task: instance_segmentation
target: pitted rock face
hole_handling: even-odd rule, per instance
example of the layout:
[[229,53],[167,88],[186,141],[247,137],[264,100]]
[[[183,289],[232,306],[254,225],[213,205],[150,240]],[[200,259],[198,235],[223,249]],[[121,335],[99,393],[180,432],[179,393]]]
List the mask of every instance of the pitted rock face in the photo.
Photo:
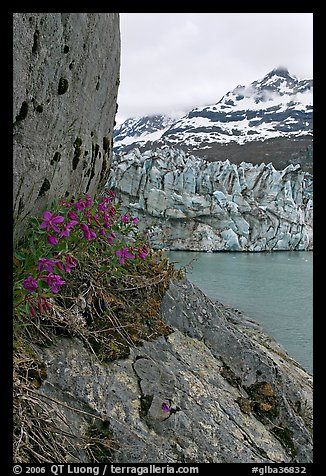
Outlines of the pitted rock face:
[[25,217],[44,210],[54,199],[64,196],[69,197],[82,192],[94,193],[106,182],[111,159],[112,135],[117,104],[116,100],[119,82],[120,58],[119,13],[14,13],[13,18],[13,70],[14,74],[13,101],[14,197],[15,238],[23,234]]

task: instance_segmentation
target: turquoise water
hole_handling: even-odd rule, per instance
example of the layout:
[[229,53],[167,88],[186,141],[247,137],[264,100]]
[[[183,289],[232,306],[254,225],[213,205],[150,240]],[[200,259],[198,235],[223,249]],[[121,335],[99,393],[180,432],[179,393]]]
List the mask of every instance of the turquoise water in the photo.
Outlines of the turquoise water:
[[246,315],[261,323],[266,334],[270,335],[286,349],[290,356],[299,362],[311,374],[313,370],[313,252],[297,252],[247,253],[223,252],[215,253],[175,251],[167,253],[171,261],[175,262],[177,267],[188,265],[187,277],[209,296],[239,309]]

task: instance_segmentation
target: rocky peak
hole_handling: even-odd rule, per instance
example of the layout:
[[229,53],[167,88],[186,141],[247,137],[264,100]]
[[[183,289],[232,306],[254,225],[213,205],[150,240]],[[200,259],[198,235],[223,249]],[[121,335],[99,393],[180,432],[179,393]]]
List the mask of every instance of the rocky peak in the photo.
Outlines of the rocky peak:
[[287,68],[283,66],[278,66],[272,70],[270,74],[272,74],[287,77],[285,76],[289,76],[289,72]]
[[[312,86],[312,80],[300,80],[294,76],[290,75],[289,71],[286,68],[280,67],[279,68],[275,68],[261,79],[262,80],[254,81],[249,87],[249,92],[252,87],[253,90],[260,91],[273,92],[281,96],[285,95],[290,96],[294,96],[300,92],[309,91]],[[262,100],[270,99],[268,95],[266,97],[262,96]]]
[[176,120],[166,115],[149,115],[144,117],[129,118],[119,126],[115,128],[114,133],[114,138],[115,142],[124,142],[124,138],[134,138],[137,142],[141,141],[143,136],[152,136],[154,139],[153,133],[161,132],[162,133]]

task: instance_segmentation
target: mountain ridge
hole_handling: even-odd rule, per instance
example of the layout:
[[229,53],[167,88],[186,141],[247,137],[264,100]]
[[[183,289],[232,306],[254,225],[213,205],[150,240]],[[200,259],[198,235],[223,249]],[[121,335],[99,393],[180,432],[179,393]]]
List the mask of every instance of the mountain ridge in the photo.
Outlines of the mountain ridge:
[[[227,158],[238,163],[235,157],[235,149],[240,153],[241,159],[259,163],[264,160],[274,160],[274,165],[284,168],[289,163],[300,163],[312,172],[313,106],[313,79],[299,79],[292,75],[283,67],[278,67],[269,72],[261,79],[253,82],[247,86],[240,85],[228,92],[215,104],[194,108],[181,118],[175,120],[167,115],[146,116],[127,120],[114,130],[114,152],[120,154],[128,153],[132,148],[136,147],[143,151],[165,145],[181,147],[187,152],[202,156],[209,160],[223,160]],[[269,150],[265,152],[261,150],[265,142]]]

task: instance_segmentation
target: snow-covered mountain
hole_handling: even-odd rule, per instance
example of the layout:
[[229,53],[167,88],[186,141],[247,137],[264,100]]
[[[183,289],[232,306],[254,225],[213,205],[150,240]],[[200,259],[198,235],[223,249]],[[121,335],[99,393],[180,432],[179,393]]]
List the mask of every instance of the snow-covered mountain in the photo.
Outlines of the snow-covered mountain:
[[224,143],[235,142],[242,143],[254,140],[264,140],[277,137],[292,136],[298,136],[312,134],[312,80],[299,80],[291,76],[287,70],[275,69],[266,75],[262,80],[254,82],[248,86],[237,86],[234,90],[227,93],[217,104],[192,110],[188,115],[177,122],[162,134],[162,138],[173,144],[184,141],[195,149],[204,148],[209,148],[209,144],[215,142]]
[[125,153],[135,147],[145,150],[165,145],[182,147],[186,151],[213,160],[235,159],[251,161],[255,163],[278,156],[282,167],[286,166],[286,159],[282,162],[281,156],[284,151],[284,157],[292,158],[294,163],[303,153],[312,156],[313,117],[313,79],[299,79],[293,76],[284,68],[275,68],[261,79],[254,82],[247,86],[240,85],[227,93],[215,104],[196,108],[178,120],[163,116],[150,116],[134,119],[129,119],[114,131],[114,153]]
[[176,118],[163,115],[153,115],[141,117],[130,118],[114,129],[114,151],[117,152],[122,151],[131,145],[136,146],[134,145],[140,146],[144,145],[148,142],[153,142],[159,140],[164,133],[176,122]]

